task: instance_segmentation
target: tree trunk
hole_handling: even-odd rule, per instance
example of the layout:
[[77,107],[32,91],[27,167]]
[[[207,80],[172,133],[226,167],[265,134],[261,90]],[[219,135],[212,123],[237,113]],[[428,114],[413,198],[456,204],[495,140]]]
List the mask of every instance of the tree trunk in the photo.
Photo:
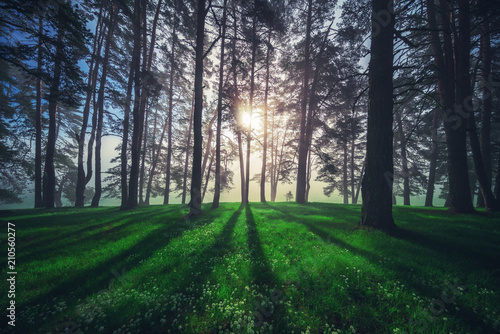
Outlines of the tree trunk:
[[[491,43],[489,22],[487,18],[484,16],[481,32],[482,33],[480,41],[480,56],[482,64],[482,109],[481,142],[481,148],[483,156],[483,162],[487,177],[491,186],[492,180],[492,164],[491,141],[491,119],[492,107],[491,76]],[[480,192],[478,199],[478,207],[485,207],[484,198]]]
[[191,137],[193,121],[194,111],[194,97],[191,111],[190,116],[188,132],[188,138],[186,148],[185,162],[184,166],[183,183],[183,188],[181,204],[185,204],[186,200],[187,186],[188,164],[189,166],[189,149],[191,145]]
[[35,186],[34,207],[37,208],[43,207],[42,188],[42,82],[41,78],[42,72],[42,42],[41,37],[43,33],[43,17],[40,15],[39,22],[39,41],[37,53],[37,67],[36,90],[36,99],[35,122]]
[[[253,103],[255,87],[255,69],[257,50],[257,35],[256,37],[257,20],[256,13],[253,14],[252,39],[252,44],[251,48],[252,52],[251,62],[249,102],[249,119],[247,140],[246,163],[245,188],[245,203],[249,203],[249,193],[250,171],[250,164],[252,131]],[[256,6],[256,1],[254,1],[254,10]]]
[[172,141],[172,130],[173,108],[173,91],[175,60],[175,50],[176,28],[177,18],[175,15],[174,21],[175,21],[173,29],[171,51],[171,69],[169,81],[169,96],[168,119],[168,134],[167,151],[166,174],[165,187],[164,196],[164,200],[163,204],[169,204],[171,174]]
[[86,176],[84,168],[84,160],[85,140],[89,117],[90,111],[90,105],[95,93],[98,72],[102,45],[103,24],[102,19],[103,6],[100,6],[95,32],[93,47],[93,52],[89,69],[88,81],[87,85],[89,89],[87,93],[83,111],[83,115],[82,124],[79,135],[77,137],[78,146],[77,175],[76,194],[75,207],[83,207],[85,202],[85,198],[84,194],[86,185],[89,181],[86,181]]
[[[150,205],[150,197],[151,193],[152,181],[154,174],[155,170],[154,169],[157,159],[155,153],[154,144],[157,143],[156,139],[156,135],[158,128],[158,107],[155,108],[153,130],[152,137],[152,141],[153,145],[150,151],[150,158],[151,164],[149,170],[148,176],[148,180],[146,186],[146,193],[144,203],[144,205]],[[165,128],[166,124],[164,124],[159,143],[158,144],[158,148],[161,148],[162,143],[165,132]]]
[[478,137],[474,114],[475,113],[471,112],[470,117],[468,121],[469,125],[468,131],[470,143],[472,150],[474,163],[477,177],[479,184],[480,195],[483,197],[486,211],[498,211],[498,204],[493,193],[491,189],[491,184],[486,171]]
[[221,186],[220,188],[221,176],[220,177],[221,169],[221,142],[222,120],[222,97],[223,91],[224,69],[225,44],[226,28],[227,4],[227,0],[224,0],[223,7],[222,29],[221,44],[220,58],[219,79],[219,87],[217,109],[217,122],[216,145],[216,159],[215,182],[214,197],[212,205],[214,209],[219,207],[220,196]]
[[[132,93],[135,75],[135,64],[133,58],[132,61],[129,73],[124,112],[122,141],[120,157],[121,167],[120,171],[121,193],[121,208],[124,209],[126,208],[128,199],[127,170],[127,155],[128,143],[129,129],[130,107],[132,100]],[[135,49],[132,54],[136,54]],[[136,47],[134,44],[134,49]]]
[[497,201],[500,201],[500,156],[499,154],[498,162],[496,180],[495,178],[495,183],[494,194]]
[[[389,230],[396,227],[392,215],[393,139],[393,132],[392,128],[393,120],[393,46],[394,24],[393,2],[384,0],[372,0],[372,30],[371,57],[369,65],[369,101],[367,135],[367,153],[366,169],[362,184],[362,215],[360,225],[367,227],[371,227],[383,230]],[[381,25],[374,19],[382,13],[386,14],[389,20],[386,24]]]
[[[233,42],[232,65],[233,78],[234,90],[234,104],[236,108],[235,112],[236,114],[236,119],[239,119],[239,97],[237,77],[237,63],[236,59],[237,41],[237,31],[236,8],[233,3],[233,35],[234,33]],[[246,194],[245,183],[245,173],[243,151],[243,147],[241,131],[241,127],[239,123],[237,125],[237,133],[238,151],[240,172],[241,196],[241,202],[246,204],[247,200],[245,198]]]
[[201,173],[203,179],[204,174],[205,176],[207,164],[209,162],[209,158],[211,155],[212,148],[211,145],[213,137],[213,125],[217,119],[217,109],[215,109],[215,112],[213,116],[209,122],[207,126],[208,136],[205,147],[205,154],[203,155],[203,159]]
[[208,165],[208,169],[206,174],[205,179],[202,196],[201,201],[202,202],[203,202],[206,192],[207,189],[210,176],[212,167],[214,160],[214,153],[212,150],[210,153],[210,160]]
[[272,121],[271,130],[271,160],[270,175],[271,197],[271,201],[274,202],[275,200],[276,194],[275,190],[273,186],[274,185],[275,165],[275,135],[274,136],[275,128],[275,113],[273,110],[272,114],[271,123]]
[[405,135],[403,130],[402,119],[401,115],[402,111],[400,109],[396,114],[398,125],[398,134],[401,152],[403,181],[403,199],[405,207],[410,205],[410,187],[409,172],[407,156],[406,141]]
[[[276,199],[277,192],[277,188],[279,181],[279,177],[283,160],[284,154],[284,150],[286,142],[287,134],[289,126],[289,122],[287,122],[286,125],[284,132],[283,139],[279,156],[276,152],[276,156],[274,164],[275,166],[274,173],[274,178],[273,176],[274,182],[271,186],[271,196],[273,203]],[[278,147],[278,141],[277,139],[276,147]]]
[[350,159],[351,166],[350,170],[351,178],[351,200],[352,204],[357,204],[357,199],[355,196],[355,139],[353,138],[351,142]]
[[129,192],[127,202],[127,208],[132,209],[136,208],[138,204],[139,163],[141,146],[141,136],[143,129],[144,115],[141,111],[141,97],[142,73],[140,65],[141,54],[142,20],[142,11],[146,9],[143,6],[143,0],[135,0],[134,7],[133,23],[134,33],[134,51],[132,63],[134,67],[134,105],[132,113],[133,113],[133,129],[131,145],[131,164],[129,182]]
[[110,17],[108,29],[108,33],[106,39],[105,52],[104,56],[97,104],[97,110],[93,111],[98,114],[98,120],[96,132],[95,164],[95,193],[91,203],[91,207],[98,207],[102,192],[101,167],[101,155],[102,133],[103,126],[104,104],[104,93],[107,80],[107,74],[110,52],[110,47],[112,42],[115,20],[115,7],[112,3],[110,10]]
[[141,163],[139,181],[139,205],[144,205],[144,200],[143,196],[144,190],[145,166],[146,154],[147,150],[148,130],[149,129],[148,122],[150,112],[150,108],[149,104],[146,108],[145,113],[145,118],[142,145]]
[[263,159],[261,172],[260,191],[260,202],[266,202],[265,192],[266,174],[267,153],[268,131],[268,99],[269,91],[270,69],[270,55],[271,33],[271,29],[269,29],[268,34],[268,43],[266,53],[266,68],[265,91],[264,101],[263,120],[263,129],[264,133],[263,144]]
[[[460,113],[458,108],[454,108],[456,99],[456,94],[454,90],[455,64],[449,19],[450,10],[448,4],[445,0],[440,0],[440,8],[442,27],[438,28],[436,17],[436,12],[434,1],[427,0],[427,9],[433,53],[438,76],[438,92],[440,96],[440,101],[445,113],[444,126],[446,135],[449,188],[449,199],[450,211],[462,213],[472,213],[475,211],[473,207],[470,192],[469,177],[468,173],[466,139],[466,123]],[[443,30],[443,39],[444,49],[441,45],[439,30]],[[457,60],[457,71],[461,62]],[[458,97],[457,101],[461,101]]]
[[195,92],[194,123],[194,135],[193,162],[191,188],[190,215],[198,215],[202,213],[201,206],[201,183],[202,137],[202,122],[203,100],[203,68],[204,44],[205,22],[206,13],[205,4],[205,0],[197,0],[197,21],[196,44],[195,78],[194,90]]
[[433,112],[433,118],[431,139],[432,143],[431,144],[431,152],[429,174],[427,188],[425,203],[425,207],[432,207],[433,205],[434,190],[435,186],[437,165],[438,151],[437,145],[438,133],[439,122],[438,111],[436,107]]
[[307,166],[307,151],[308,143],[306,139],[306,129],[307,109],[309,85],[310,52],[312,16],[312,0],[308,0],[308,7],[306,27],[305,45],[304,68],[303,85],[301,95],[301,110],[300,133],[299,146],[298,167],[297,174],[296,197],[296,203],[305,203]]
[[48,108],[49,116],[49,125],[45,160],[44,179],[44,185],[43,198],[45,208],[54,208],[55,194],[56,180],[54,164],[54,160],[56,140],[56,116],[58,104],[61,79],[63,52],[64,54],[64,32],[62,27],[59,27],[57,36],[56,53],[54,57],[54,70],[51,82],[48,100],[49,104]]
[[360,176],[357,187],[355,196],[353,202],[353,203],[357,203],[359,198],[359,194],[361,189],[362,183],[362,179],[363,179],[366,166],[366,155],[365,158],[364,158],[361,171]]
[[474,113],[471,96],[473,96],[472,92],[470,76],[470,52],[471,48],[470,37],[470,6],[468,0],[459,0],[459,45],[456,59],[457,75],[457,101],[462,101],[460,105],[466,113],[468,133],[473,155],[474,164],[479,184],[479,187],[485,201],[485,208],[488,212],[490,210],[497,211],[497,204],[492,191],[490,181],[485,168],[476,127]]
[[348,155],[347,142],[344,138],[343,147],[343,181],[342,179],[343,185],[343,204],[347,204],[349,203],[348,184],[348,179],[347,181],[348,175]]
[[311,150],[308,150],[307,170],[306,185],[305,202],[307,202],[310,200],[308,199],[310,188],[310,182],[312,175],[311,153]]

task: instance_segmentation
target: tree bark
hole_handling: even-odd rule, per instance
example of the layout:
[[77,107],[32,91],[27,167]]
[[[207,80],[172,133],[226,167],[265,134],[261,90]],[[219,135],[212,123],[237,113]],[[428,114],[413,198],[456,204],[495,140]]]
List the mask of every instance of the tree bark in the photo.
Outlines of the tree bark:
[[203,202],[206,192],[207,189],[210,176],[212,167],[214,160],[214,153],[212,150],[210,153],[210,160],[208,165],[208,169],[206,174],[205,179],[201,201]]
[[[132,61],[129,73],[125,103],[123,125],[123,130],[121,150],[120,157],[121,167],[120,171],[121,193],[121,208],[124,209],[127,207],[128,195],[127,175],[128,175],[127,169],[128,159],[127,161],[128,139],[129,134],[130,112],[130,107],[132,100],[132,93],[135,75],[135,64],[133,58]],[[135,48],[135,44],[133,54],[136,54]]]
[[266,68],[265,91],[264,101],[263,120],[263,130],[264,134],[263,143],[263,159],[261,172],[260,191],[260,201],[265,203],[266,201],[265,190],[267,161],[268,123],[268,98],[269,92],[270,70],[270,55],[271,33],[271,29],[269,29],[268,34],[268,43],[266,53]]
[[144,190],[145,166],[146,155],[147,149],[148,133],[149,125],[148,127],[148,122],[150,111],[150,106],[148,105],[146,106],[145,115],[145,120],[144,124],[145,124],[143,131],[142,149],[141,154],[141,163],[139,179],[139,205],[144,205],[144,200],[143,196]]
[[405,206],[410,206],[410,184],[408,162],[407,156],[406,141],[405,134],[404,134],[401,115],[402,111],[400,109],[396,114],[398,125],[398,134],[400,146],[402,163],[403,183],[403,201]]
[[55,194],[56,180],[54,164],[54,160],[56,140],[56,116],[59,98],[62,68],[62,62],[64,50],[64,31],[62,27],[58,27],[56,50],[54,58],[54,70],[51,82],[48,100],[49,104],[48,108],[49,116],[49,125],[46,151],[44,175],[44,189],[43,193],[44,207],[49,209],[54,208]]
[[472,150],[474,163],[477,176],[479,183],[479,187],[485,201],[485,210],[497,211],[497,205],[496,200],[491,189],[491,185],[485,168],[476,126],[474,113],[471,96],[473,96],[472,92],[470,76],[470,52],[471,48],[470,35],[470,25],[471,21],[470,14],[470,6],[468,0],[459,0],[459,45],[456,59],[457,75],[457,100],[462,102],[459,106],[464,109],[467,120],[467,129]]
[[165,187],[164,196],[164,200],[163,204],[169,204],[170,189],[171,175],[171,168],[172,146],[172,131],[173,109],[173,88],[175,69],[175,48],[176,30],[177,18],[175,17],[172,37],[171,54],[171,69],[169,81],[169,95],[168,118],[168,132],[167,153],[166,172]]
[[143,74],[140,66],[141,52],[142,22],[142,12],[144,9],[142,0],[135,0],[134,7],[133,23],[134,33],[134,51],[132,63],[134,67],[134,105],[132,113],[133,113],[133,129],[131,145],[131,164],[129,182],[129,192],[127,202],[127,209],[135,209],[138,204],[138,192],[139,170],[139,164],[144,117],[144,113],[141,112],[141,92],[142,78]]
[[[492,178],[492,164],[491,141],[491,119],[492,107],[491,76],[491,64],[492,60],[491,45],[490,30],[488,18],[484,16],[481,30],[480,49],[480,56],[482,64],[482,103],[481,148],[483,156],[483,162],[487,177],[491,186]],[[478,207],[485,207],[484,198],[480,192],[478,199]]]
[[36,90],[35,131],[35,186],[34,207],[37,208],[43,207],[42,188],[42,81],[41,77],[42,73],[42,42],[41,37],[43,33],[43,18],[40,14],[39,23],[39,40],[37,54],[37,67]]
[[[287,122],[286,125],[284,132],[283,139],[279,155],[276,153],[273,172],[274,176],[273,178],[274,180],[271,185],[271,199],[274,203],[275,202],[277,193],[277,189],[279,181],[279,177],[283,160],[284,154],[284,150],[286,142],[287,134],[289,126],[289,122]],[[277,140],[276,147],[278,147],[278,141],[280,140]]]
[[[233,42],[232,65],[233,78],[234,90],[234,103],[235,107],[236,119],[239,119],[240,110],[239,109],[239,97],[237,75],[237,63],[236,59],[237,41],[237,37],[238,35],[237,30],[236,7],[233,2],[232,12],[233,10]],[[248,202],[245,198],[246,194],[245,181],[245,173],[243,151],[243,147],[241,131],[241,127],[238,122],[236,131],[237,133],[238,150],[240,173],[241,201],[243,203]]]
[[95,93],[98,70],[100,62],[100,57],[102,45],[101,35],[103,34],[103,27],[102,18],[103,6],[100,6],[95,32],[93,47],[93,52],[89,69],[88,81],[87,85],[89,89],[87,93],[83,111],[83,115],[82,124],[79,135],[77,136],[78,146],[77,175],[76,194],[75,207],[83,207],[85,202],[85,198],[84,194],[86,185],[89,181],[86,181],[86,176],[84,168],[84,160],[85,140],[89,117],[90,111],[90,105]]
[[255,87],[255,69],[257,50],[257,40],[256,31],[257,27],[256,6],[256,1],[254,1],[254,12],[253,16],[251,50],[252,50],[251,63],[250,81],[249,104],[249,119],[247,139],[246,164],[245,187],[245,204],[249,202],[249,193],[250,171],[250,164],[252,131],[253,103]]
[[270,175],[271,197],[271,201],[274,202],[276,197],[276,193],[274,187],[273,188],[274,183],[275,167],[275,155],[276,157],[275,150],[275,134],[274,136],[275,130],[275,113],[273,110],[272,116],[271,123],[272,121],[271,130],[271,160]]
[[354,137],[351,141],[350,159],[351,167],[350,165],[351,183],[351,200],[352,204],[357,204],[357,199],[355,196],[355,141]]
[[[367,153],[366,169],[362,184],[362,215],[360,225],[366,227],[371,227],[383,230],[390,230],[396,227],[392,215],[393,139],[393,132],[392,128],[393,120],[393,47],[394,23],[393,2],[384,0],[372,0],[372,30],[371,57],[369,65],[369,100],[367,138]],[[389,21],[382,24],[376,21],[376,17],[384,14]]]
[[[466,123],[460,110],[455,103],[456,99],[460,101],[457,97],[454,89],[455,67],[455,60],[453,52],[453,46],[451,38],[451,28],[449,22],[450,9],[446,0],[440,0],[440,8],[442,27],[438,29],[435,6],[433,0],[427,0],[427,11],[429,23],[431,39],[431,44],[434,55],[434,60],[438,78],[438,92],[440,97],[440,101],[445,113],[444,125],[446,136],[448,168],[449,190],[449,199],[450,211],[461,213],[471,213],[475,212],[471,199],[467,161],[466,134]],[[443,46],[442,48],[439,33],[442,29],[443,33]],[[457,58],[457,72],[459,69],[460,62]]]
[[91,207],[98,207],[102,192],[101,167],[101,156],[102,134],[103,125],[104,105],[104,93],[106,85],[111,43],[113,38],[115,19],[115,5],[111,3],[108,31],[106,39],[105,52],[103,60],[102,71],[98,96],[97,106],[97,110],[93,111],[98,113],[98,119],[96,133],[95,162],[95,193],[91,203]]
[[297,174],[296,197],[296,203],[305,203],[307,166],[307,149],[308,143],[306,139],[306,129],[307,109],[309,85],[310,52],[312,16],[312,0],[308,0],[308,7],[306,27],[305,45],[304,68],[303,83],[301,95],[301,112],[300,131],[299,146],[298,167]]
[[219,87],[217,109],[217,122],[216,145],[216,159],[215,182],[214,197],[212,205],[214,209],[219,207],[221,186],[221,142],[222,120],[222,97],[223,91],[224,69],[225,45],[226,27],[227,5],[227,0],[224,0],[223,7],[222,29],[221,44],[220,58],[219,77]]
[[[146,186],[146,192],[145,196],[144,205],[150,205],[150,199],[152,183],[153,178],[155,170],[155,165],[157,161],[157,157],[155,153],[154,143],[157,143],[156,138],[156,134],[158,127],[158,108],[155,108],[154,120],[152,137],[152,141],[153,145],[150,151],[150,156],[151,164],[149,169],[148,178]],[[165,134],[166,129],[166,121],[162,130],[162,131],[158,145],[159,150],[162,144],[163,138]]]
[[432,207],[433,205],[434,190],[435,186],[437,165],[438,151],[437,145],[438,133],[439,122],[438,111],[436,107],[433,112],[433,118],[431,140],[431,154],[430,161],[429,174],[426,194],[425,205],[427,207]]
[[194,90],[195,92],[194,123],[193,129],[194,135],[193,162],[191,188],[190,215],[198,215],[202,213],[201,206],[201,183],[202,137],[202,122],[203,100],[203,66],[204,44],[205,22],[206,13],[205,4],[205,0],[197,0],[197,18],[196,47],[195,74],[195,81]]
[[183,181],[183,188],[181,204],[185,204],[186,199],[187,187],[187,177],[188,173],[189,157],[189,149],[191,145],[191,137],[193,121],[194,111],[194,97],[191,111],[190,116],[188,132],[188,138],[186,148],[185,162],[184,166]]
[[347,204],[349,203],[348,184],[348,179],[347,181],[348,175],[348,155],[347,142],[348,141],[344,140],[343,147],[343,196],[343,204]]
[[494,194],[497,201],[500,201],[500,153],[499,155],[497,169],[497,173],[496,177],[495,182]]
[[365,158],[364,158],[361,171],[360,176],[357,187],[355,197],[354,195],[353,203],[357,203],[359,198],[359,194],[361,189],[362,184],[362,180],[364,176],[366,165],[366,155]]

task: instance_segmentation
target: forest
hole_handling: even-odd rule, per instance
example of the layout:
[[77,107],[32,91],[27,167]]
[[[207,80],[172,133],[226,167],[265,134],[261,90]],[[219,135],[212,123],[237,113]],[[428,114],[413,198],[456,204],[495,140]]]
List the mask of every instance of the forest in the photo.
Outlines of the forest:
[[9,244],[4,271],[0,290],[8,292],[7,317],[0,328],[22,333],[499,333],[500,247],[500,2],[492,0],[31,0],[1,0],[0,11],[0,226],[9,233],[0,235]]
[[2,2],[1,77],[1,200],[3,204],[21,203],[34,197],[34,207],[99,206],[103,199],[114,199],[125,209],[154,203],[190,203],[194,213],[202,202],[212,202],[215,208],[224,192],[246,204],[251,194],[259,201],[284,201],[285,195],[277,196],[280,187],[293,185],[292,198],[298,203],[308,202],[312,182],[317,186],[312,190],[355,204],[379,192],[386,203],[410,205],[412,196],[426,198],[420,205],[431,206],[437,201],[457,212],[474,212],[474,206],[494,210],[498,207],[500,150],[498,145],[499,7],[495,1],[457,2],[405,1],[372,9],[370,1],[208,1],[77,1],[43,0]]

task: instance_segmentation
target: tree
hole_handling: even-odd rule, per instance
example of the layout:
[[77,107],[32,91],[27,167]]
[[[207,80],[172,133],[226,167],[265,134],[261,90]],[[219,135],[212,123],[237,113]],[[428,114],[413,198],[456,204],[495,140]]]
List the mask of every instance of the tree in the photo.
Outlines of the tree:
[[101,76],[97,101],[97,109],[94,110],[98,118],[97,123],[95,155],[95,193],[92,199],[91,206],[94,207],[98,207],[102,192],[101,161],[101,156],[102,134],[104,119],[104,94],[106,87],[109,62],[111,45],[113,37],[117,13],[116,5],[112,2],[109,9],[109,20],[107,30],[106,42],[102,67],[102,72]]
[[193,157],[193,163],[191,183],[191,191],[190,210],[189,215],[198,215],[202,213],[201,206],[201,180],[202,176],[201,172],[202,152],[202,122],[203,100],[203,70],[204,48],[205,21],[206,15],[205,0],[198,0],[196,12],[196,49],[195,68],[195,80],[194,87],[195,97],[193,119],[194,142]]
[[[54,52],[52,74],[50,80],[48,102],[49,125],[46,149],[43,187],[44,207],[49,208],[54,208],[56,180],[54,165],[54,160],[56,140],[56,121],[58,105],[62,100],[66,104],[76,104],[76,93],[74,97],[72,89],[80,92],[82,87],[80,70],[77,67],[77,61],[83,55],[86,50],[85,43],[88,35],[83,18],[74,9],[69,3],[60,3],[57,12],[54,17],[54,26],[57,34],[54,44],[55,54]],[[69,49],[65,47],[68,42],[74,45],[74,49]],[[60,86],[63,79],[66,83],[64,91]],[[72,84],[68,88],[67,80]]]
[[[394,22],[393,1],[372,0],[372,27],[371,56],[369,66],[369,99],[367,133],[366,167],[362,182],[362,213],[360,225],[366,227],[371,227],[383,230],[389,230],[395,227],[392,215],[393,137],[392,125],[393,121],[393,48]],[[379,20],[384,16],[384,21]]]
[[139,169],[139,163],[142,139],[142,135],[144,122],[144,113],[142,109],[141,97],[141,91],[142,81],[144,73],[141,69],[141,47],[142,31],[144,28],[142,19],[145,1],[143,0],[135,0],[134,5],[133,23],[134,31],[134,47],[131,65],[134,67],[134,94],[133,117],[133,128],[132,141],[131,164],[129,180],[127,203],[126,209],[133,209],[137,207],[138,203],[138,191]]
[[308,144],[306,140],[307,111],[307,107],[309,88],[310,55],[311,33],[313,0],[308,0],[305,42],[304,66],[302,90],[301,95],[301,107],[300,111],[301,115],[300,124],[300,137],[299,142],[298,165],[297,174],[296,197],[297,203],[305,203],[306,199],[306,184],[307,166]]
[[[91,102],[95,95],[96,86],[101,57],[100,57],[103,40],[101,36],[104,32],[103,16],[104,6],[100,6],[94,35],[94,39],[92,53],[89,68],[86,97],[83,110],[83,120],[80,132],[77,136],[78,145],[77,172],[77,176],[75,200],[75,207],[83,207],[85,199],[85,186],[90,181],[92,174],[92,153],[93,138],[90,142],[89,140],[88,157],[88,167],[87,174],[85,173],[84,164],[84,156],[85,142],[90,112]],[[94,135],[95,131],[95,127],[94,125],[92,132]]]
[[[440,102],[446,116],[444,124],[445,129],[448,154],[449,191],[450,201],[450,210],[455,212],[466,213],[474,212],[471,196],[467,163],[466,136],[466,125],[462,117],[454,107],[456,100],[456,96],[453,81],[455,75],[453,49],[451,37],[451,29],[448,18],[450,13],[447,1],[440,0],[440,15],[441,27],[438,27],[434,1],[427,0],[427,11],[431,33],[431,43],[434,55],[434,60],[438,78],[438,93],[440,97]],[[443,30],[443,47],[441,44],[439,32]]]
[[[175,67],[175,54],[176,32],[176,27],[178,22],[176,14],[174,13],[173,31],[172,35],[171,54],[171,63],[169,85],[169,96],[168,119],[167,127],[168,129],[167,160],[166,173],[165,187],[164,198],[164,205],[169,203],[170,190],[171,174],[172,141],[172,130],[173,108],[173,90]],[[161,140],[160,143],[159,149],[161,146]],[[159,155],[159,151],[157,155]]]
[[222,99],[224,79],[224,65],[225,49],[226,27],[227,5],[227,0],[224,0],[223,5],[222,28],[221,43],[219,75],[218,100],[217,105],[217,122],[216,145],[216,155],[215,186],[214,199],[212,204],[212,208],[218,208],[219,206],[221,187],[221,143],[222,121]]

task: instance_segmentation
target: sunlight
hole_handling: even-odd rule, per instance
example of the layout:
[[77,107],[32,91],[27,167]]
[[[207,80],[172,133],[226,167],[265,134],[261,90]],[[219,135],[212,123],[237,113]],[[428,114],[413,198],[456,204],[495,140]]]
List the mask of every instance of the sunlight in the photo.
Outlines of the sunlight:
[[240,120],[240,124],[243,128],[247,129],[251,128],[253,130],[260,130],[262,126],[261,118],[262,110],[259,108],[254,108],[252,113],[250,113],[247,109],[241,112]]
[[249,112],[243,112],[241,116],[241,124],[244,128],[248,129],[251,125],[252,121],[252,118]]

